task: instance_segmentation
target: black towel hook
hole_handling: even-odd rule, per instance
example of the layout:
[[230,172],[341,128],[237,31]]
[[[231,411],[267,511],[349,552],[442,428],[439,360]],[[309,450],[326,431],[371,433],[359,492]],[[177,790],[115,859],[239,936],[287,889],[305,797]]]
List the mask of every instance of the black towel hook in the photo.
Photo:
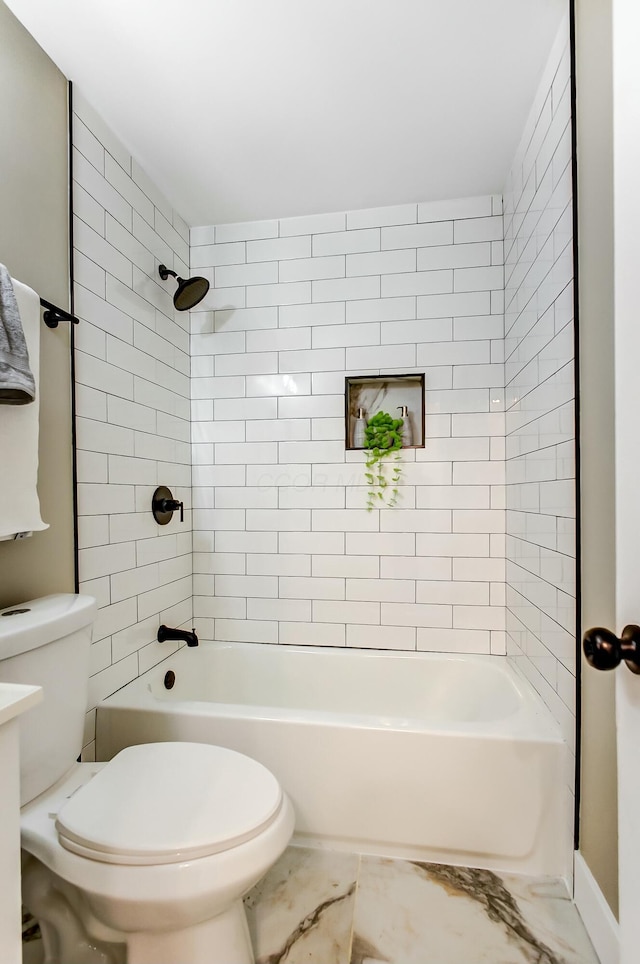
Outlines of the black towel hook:
[[60,321],[67,321],[74,324],[78,324],[80,320],[65,310],[58,307],[44,299],[40,297],[40,305],[45,309],[43,319],[46,325],[52,329],[57,328]]

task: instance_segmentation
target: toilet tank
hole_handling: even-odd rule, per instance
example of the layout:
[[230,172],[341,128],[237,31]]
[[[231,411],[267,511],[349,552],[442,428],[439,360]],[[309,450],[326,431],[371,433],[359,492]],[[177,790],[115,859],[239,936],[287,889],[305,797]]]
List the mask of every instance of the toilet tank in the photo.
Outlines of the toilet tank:
[[76,760],[81,750],[87,699],[91,634],[97,607],[94,598],[76,594],[54,594],[0,610],[0,681],[38,685],[43,688],[44,701],[20,719],[21,807],[58,781]]

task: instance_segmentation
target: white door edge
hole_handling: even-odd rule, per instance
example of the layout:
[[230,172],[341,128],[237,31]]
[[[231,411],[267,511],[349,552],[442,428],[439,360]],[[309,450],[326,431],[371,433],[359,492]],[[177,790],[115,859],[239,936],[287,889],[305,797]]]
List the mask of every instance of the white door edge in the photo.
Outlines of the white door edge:
[[[640,500],[638,496],[638,479],[640,475],[640,435],[638,431],[640,400],[637,387],[640,345],[638,282],[640,219],[640,64],[638,57],[638,37],[640,33],[640,5],[637,0],[613,0],[613,96],[614,152],[615,432],[616,552],[616,633],[627,624],[640,622],[640,571],[637,548],[640,529]],[[637,912],[640,893],[640,826],[637,818],[640,807],[640,769],[638,765],[638,746],[640,742],[640,677],[632,674],[624,665],[616,670],[616,723],[617,735],[620,951],[623,964],[638,964],[640,943],[640,917]]]

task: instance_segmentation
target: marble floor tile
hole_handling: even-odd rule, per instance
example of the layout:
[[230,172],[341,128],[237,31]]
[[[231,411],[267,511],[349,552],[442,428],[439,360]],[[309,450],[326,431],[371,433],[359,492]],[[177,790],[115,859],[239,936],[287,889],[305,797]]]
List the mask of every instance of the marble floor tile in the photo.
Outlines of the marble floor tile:
[[290,847],[261,882],[246,896],[245,905],[257,964],[349,964],[351,933],[359,855]]
[[508,878],[486,871],[415,862],[362,857],[354,919],[351,964],[598,964],[574,905],[556,885]]
[[568,964],[598,964],[598,960],[576,908],[562,881],[540,880],[512,875],[500,875],[506,886],[514,898],[525,921],[538,938],[552,948],[560,959]]
[[[257,964],[599,964],[579,915],[562,881],[521,877],[468,868],[389,859],[290,846],[266,876],[244,900]],[[32,940],[23,945],[25,964],[41,964],[42,941]],[[27,926],[27,936],[35,936]]]

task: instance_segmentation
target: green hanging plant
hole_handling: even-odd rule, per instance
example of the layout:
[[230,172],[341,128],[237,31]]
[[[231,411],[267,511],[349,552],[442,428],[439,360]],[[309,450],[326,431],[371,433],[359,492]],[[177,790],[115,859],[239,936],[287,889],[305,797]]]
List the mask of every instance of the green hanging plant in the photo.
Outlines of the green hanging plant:
[[[369,487],[367,505],[367,510],[370,511],[375,508],[392,507],[396,505],[399,492],[397,486],[401,476],[400,451],[403,447],[401,431],[404,419],[393,419],[388,413],[380,411],[369,421],[365,430],[364,449],[366,454],[365,477]],[[391,463],[391,478],[388,477],[390,461]]]

